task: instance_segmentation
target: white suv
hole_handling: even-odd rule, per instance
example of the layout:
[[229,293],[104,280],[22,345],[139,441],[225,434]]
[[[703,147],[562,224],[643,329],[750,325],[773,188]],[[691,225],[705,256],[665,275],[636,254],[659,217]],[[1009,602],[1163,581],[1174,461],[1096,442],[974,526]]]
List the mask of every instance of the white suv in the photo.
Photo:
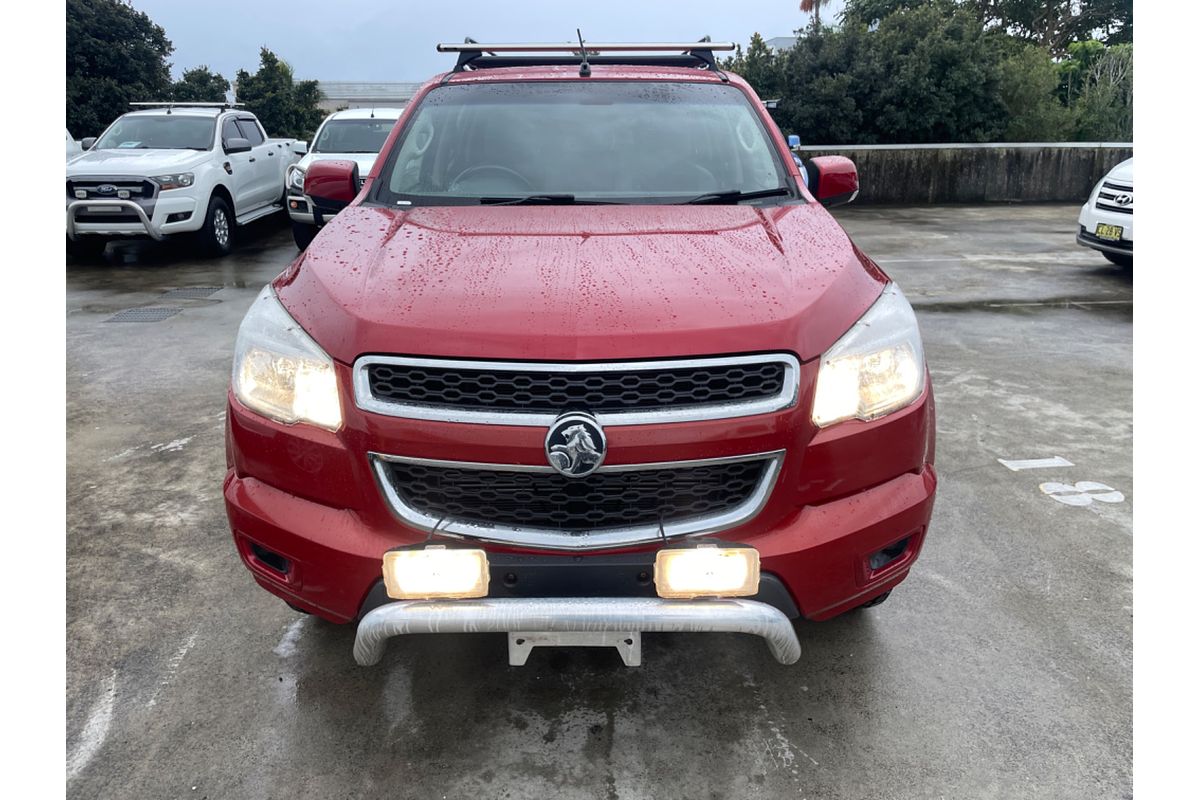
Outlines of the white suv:
[[1130,268],[1133,262],[1133,158],[1118,163],[1094,188],[1088,201],[1081,209],[1078,219],[1079,229],[1076,239],[1078,244],[1100,251],[1111,263]]
[[339,110],[328,116],[317,130],[308,154],[289,170],[287,176],[287,206],[297,247],[303,251],[317,234],[319,224],[314,215],[311,200],[303,194],[306,170],[315,161],[338,159],[357,162],[360,178],[365,178],[372,168],[379,151],[403,111],[403,107],[377,108]]

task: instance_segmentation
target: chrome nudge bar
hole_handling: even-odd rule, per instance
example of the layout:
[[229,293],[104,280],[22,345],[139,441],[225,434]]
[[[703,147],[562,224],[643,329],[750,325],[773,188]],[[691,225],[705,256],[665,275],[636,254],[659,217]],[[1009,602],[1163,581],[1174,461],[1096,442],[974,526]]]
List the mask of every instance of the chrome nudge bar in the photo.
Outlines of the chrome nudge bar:
[[371,610],[358,625],[353,655],[358,665],[372,666],[381,660],[389,637],[417,633],[465,633],[504,632],[508,633],[693,632],[746,633],[764,638],[773,656],[780,664],[794,664],[802,653],[793,625],[782,612],[764,603],[745,599],[671,600],[656,598],[484,598],[469,600],[428,601],[396,601]]
[[165,238],[152,223],[142,207],[132,200],[105,199],[103,200],[76,200],[67,205],[66,212],[66,235],[72,240],[76,238],[76,214],[85,208],[94,207],[102,207],[113,208],[131,211],[137,215],[139,222],[145,229],[146,234],[159,242]]

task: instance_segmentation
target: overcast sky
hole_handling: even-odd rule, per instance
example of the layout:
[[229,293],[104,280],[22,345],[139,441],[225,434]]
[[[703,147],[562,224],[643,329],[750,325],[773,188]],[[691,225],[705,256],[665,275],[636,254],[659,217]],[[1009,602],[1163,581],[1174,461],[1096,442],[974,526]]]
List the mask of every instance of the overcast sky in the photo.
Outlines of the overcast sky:
[[[468,35],[479,41],[567,41],[579,26],[588,41],[653,41],[694,39],[704,35],[745,44],[756,30],[766,38],[791,35],[793,30],[807,24],[809,18],[798,11],[799,0],[516,0],[274,0],[205,0],[196,3],[177,0],[132,0],[133,5],[162,26],[175,47],[172,72],[176,78],[185,69],[204,64],[232,80],[238,68],[257,69],[259,47],[265,45],[293,66],[298,79],[420,81],[453,66],[454,56],[434,52],[436,42],[458,42]],[[821,19],[832,21],[843,1],[832,0]]]

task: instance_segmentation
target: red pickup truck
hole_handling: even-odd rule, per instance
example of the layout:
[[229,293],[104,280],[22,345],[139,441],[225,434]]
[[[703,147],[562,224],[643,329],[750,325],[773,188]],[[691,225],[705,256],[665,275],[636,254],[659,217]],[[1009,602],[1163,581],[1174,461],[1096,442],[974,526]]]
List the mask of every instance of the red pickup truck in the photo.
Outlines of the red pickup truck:
[[305,191],[327,222],[310,247],[259,295],[239,329],[228,401],[226,504],[237,551],[257,582],[298,610],[358,626],[354,657],[364,665],[378,662],[389,637],[416,632],[506,632],[511,663],[521,664],[535,645],[614,645],[627,664],[639,664],[641,632],[741,632],[762,636],[779,662],[793,663],[801,653],[792,619],[820,620],[881,602],[907,575],[921,549],[934,503],[934,402],[916,318],[900,289],[848,237],[823,206],[851,201],[859,186],[853,163],[841,157],[812,158],[806,186],[783,138],[748,83],[718,68],[715,43],[568,46],[468,44],[438,46],[459,55],[455,69],[426,83],[405,110],[364,181],[353,162],[320,161],[307,172]]

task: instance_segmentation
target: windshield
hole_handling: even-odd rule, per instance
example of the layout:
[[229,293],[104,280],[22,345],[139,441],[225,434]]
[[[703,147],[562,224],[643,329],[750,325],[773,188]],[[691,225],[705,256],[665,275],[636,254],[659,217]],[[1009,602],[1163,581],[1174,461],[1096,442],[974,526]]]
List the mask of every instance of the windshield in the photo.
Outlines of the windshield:
[[94,149],[186,149],[207,150],[211,148],[214,138],[215,117],[206,117],[161,114],[129,116],[118,119],[95,144]]
[[330,120],[324,125],[311,148],[312,152],[339,153],[378,153],[395,123],[395,119],[347,119],[345,120]]
[[444,205],[525,198],[544,201],[674,203],[722,192],[771,193],[770,203],[792,196],[777,151],[745,94],[734,86],[675,82],[634,81],[614,82],[575,82],[486,83],[439,87],[430,92],[412,117],[382,171],[375,199],[388,204]]

